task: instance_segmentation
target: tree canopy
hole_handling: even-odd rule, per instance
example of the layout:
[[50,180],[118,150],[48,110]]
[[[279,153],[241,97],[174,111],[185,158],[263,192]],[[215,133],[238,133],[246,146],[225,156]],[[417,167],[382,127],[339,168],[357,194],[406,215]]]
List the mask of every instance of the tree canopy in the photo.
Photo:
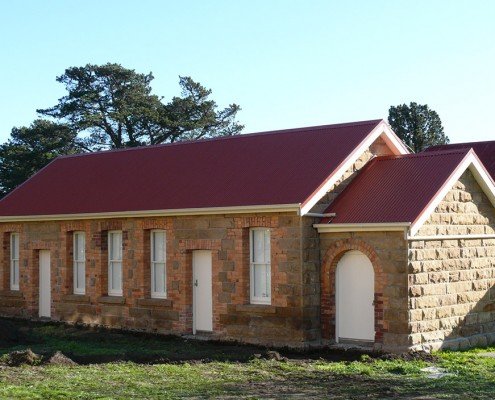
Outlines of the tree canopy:
[[37,110],[41,115],[54,118],[59,122],[65,124],[82,137],[81,146],[84,151],[92,151],[110,148],[130,147],[220,136],[239,134],[243,128],[236,120],[236,115],[240,108],[237,104],[232,104],[219,111],[216,101],[210,99],[211,91],[189,77],[180,77],[181,95],[174,97],[167,103],[160,97],[152,93],[151,83],[154,78],[152,73],[142,74],[117,64],[108,63],[102,66],[89,64],[83,67],[73,67],[66,69],[64,74],[57,77],[57,81],[65,85],[68,93],[53,107]]
[[151,83],[154,78],[152,73],[143,74],[114,63],[101,65],[88,65],[81,67],[70,67],[56,80],[65,85],[67,92],[53,107],[37,110],[41,117],[27,127],[12,128],[10,140],[0,146],[0,196],[4,196],[59,155],[95,151],[114,148],[132,147],[239,134],[244,127],[235,120],[240,107],[236,103],[220,110],[215,101],[210,98],[212,92],[190,77],[184,76],[179,77],[180,95],[172,97],[168,102],[152,93]]
[[405,104],[390,107],[389,111],[388,122],[396,134],[415,152],[420,152],[430,146],[449,143],[449,138],[445,135],[441,120],[437,112],[429,108],[428,105],[421,105],[411,101],[409,106]]
[[65,155],[79,152],[76,136],[75,132],[65,125],[60,124],[45,120],[37,119],[28,127],[13,128],[11,132],[11,138],[5,143],[0,146],[0,196],[4,196],[24,181],[59,155]]

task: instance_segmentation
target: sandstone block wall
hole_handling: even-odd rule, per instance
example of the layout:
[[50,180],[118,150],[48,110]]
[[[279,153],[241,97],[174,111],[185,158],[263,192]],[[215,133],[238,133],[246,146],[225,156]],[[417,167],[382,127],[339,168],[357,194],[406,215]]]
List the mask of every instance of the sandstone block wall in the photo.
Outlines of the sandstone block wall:
[[[30,318],[38,317],[39,250],[51,250],[52,317],[57,320],[165,333],[192,333],[192,250],[212,250],[213,270],[213,316],[214,336],[256,343],[301,345],[305,337],[301,306],[303,292],[301,262],[301,218],[295,214],[272,213],[268,214],[204,216],[39,222],[0,225],[0,230],[3,240],[0,256],[0,314]],[[249,290],[249,231],[250,227],[269,227],[271,231],[272,304],[268,306],[250,305]],[[151,299],[150,294],[150,259],[149,238],[151,229],[164,229],[167,233],[167,299]],[[107,293],[108,272],[107,235],[108,230],[123,230],[123,297],[110,297]],[[74,295],[72,285],[72,231],[86,231],[86,295]],[[9,291],[9,244],[10,232],[20,232],[20,292]]]
[[[442,347],[458,348],[495,343],[495,239],[479,239],[466,237],[458,240],[423,240],[410,242],[408,276],[410,343],[412,347],[435,349]],[[477,183],[471,172],[467,171],[449,192],[417,235],[422,236],[450,235],[495,234],[495,210]]]

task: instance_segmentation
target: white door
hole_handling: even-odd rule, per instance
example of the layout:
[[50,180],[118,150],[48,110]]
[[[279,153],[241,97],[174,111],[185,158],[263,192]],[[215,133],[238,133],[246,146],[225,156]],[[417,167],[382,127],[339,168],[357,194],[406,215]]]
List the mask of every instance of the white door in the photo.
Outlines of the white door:
[[211,251],[198,250],[193,252],[193,333],[196,334],[196,331],[212,331],[213,329],[212,291],[212,255]]
[[51,284],[50,279],[51,275],[50,260],[50,252],[46,250],[41,250],[39,253],[39,316],[51,318]]
[[342,342],[346,340],[361,341],[374,341],[375,332],[374,323],[374,272],[372,264],[366,255],[358,251],[350,251],[344,255],[337,265],[336,272],[336,338],[337,342]]

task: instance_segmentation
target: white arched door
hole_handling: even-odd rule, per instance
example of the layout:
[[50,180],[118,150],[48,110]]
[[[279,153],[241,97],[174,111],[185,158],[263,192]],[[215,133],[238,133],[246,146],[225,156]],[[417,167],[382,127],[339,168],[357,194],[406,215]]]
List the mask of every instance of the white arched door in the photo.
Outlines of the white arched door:
[[336,270],[336,342],[355,341],[367,341],[374,342],[375,331],[374,324],[374,272],[372,264],[366,255],[358,251],[348,251],[341,259],[338,263]]

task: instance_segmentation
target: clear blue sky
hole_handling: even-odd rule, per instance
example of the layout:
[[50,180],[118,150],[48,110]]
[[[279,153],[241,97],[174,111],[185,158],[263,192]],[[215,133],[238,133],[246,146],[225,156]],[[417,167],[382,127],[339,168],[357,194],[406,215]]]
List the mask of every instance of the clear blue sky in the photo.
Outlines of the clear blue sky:
[[400,0],[374,1],[302,1],[248,0],[208,1],[42,0],[17,0],[0,2],[0,141],[6,140],[12,127],[29,124],[36,116],[35,109],[51,106],[64,94],[63,86],[54,80],[68,67],[94,63],[116,62],[141,72],[154,72],[153,90],[167,99],[179,93],[178,75],[189,75],[213,90],[213,98],[222,106],[236,101],[243,108],[238,117],[248,132],[387,117],[389,106],[412,101],[428,104],[440,114],[451,141],[495,140],[493,117],[495,109],[495,1],[404,1]]

